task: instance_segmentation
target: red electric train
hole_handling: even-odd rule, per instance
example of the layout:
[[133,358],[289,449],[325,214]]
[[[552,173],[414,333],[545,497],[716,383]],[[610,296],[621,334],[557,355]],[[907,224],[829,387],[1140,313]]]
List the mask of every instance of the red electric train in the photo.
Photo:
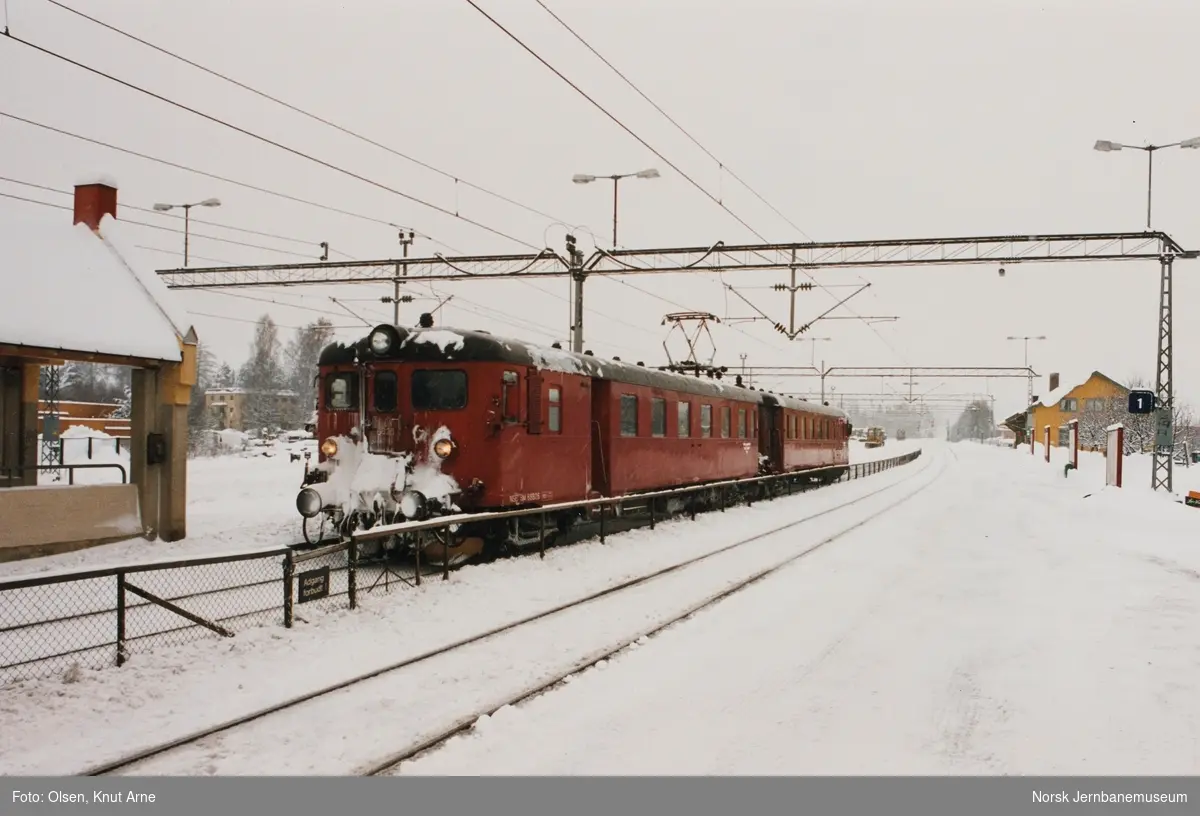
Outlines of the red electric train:
[[[319,358],[317,436],[320,443],[319,465],[308,471],[296,504],[306,526],[315,519],[342,531],[444,514],[528,507],[786,472],[804,481],[836,481],[848,467],[849,418],[841,410],[714,379],[688,375],[531,344],[483,332],[427,327],[412,329],[383,324],[354,344],[333,343]],[[421,557],[435,563],[460,563],[485,552],[503,552],[538,545],[541,522],[533,517],[464,525],[424,539]],[[559,513],[550,529],[559,534],[591,518],[585,510]],[[668,512],[695,503],[700,510],[717,503],[716,491],[700,491],[671,504]],[[391,539],[369,556],[411,550],[415,542]],[[831,467],[812,477],[804,471]]]

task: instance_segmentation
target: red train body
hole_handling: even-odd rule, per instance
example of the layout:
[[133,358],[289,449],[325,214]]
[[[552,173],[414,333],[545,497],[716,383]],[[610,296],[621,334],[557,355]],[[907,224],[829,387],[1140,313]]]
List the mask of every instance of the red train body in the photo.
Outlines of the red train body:
[[[551,504],[778,473],[835,467],[820,474],[824,481],[836,480],[848,464],[849,418],[836,409],[727,383],[537,346],[483,332],[381,325],[354,345],[333,344],[324,350],[319,361],[317,434],[320,444],[319,464],[307,475],[296,505],[306,521],[319,516],[343,530],[433,515]],[[422,543],[425,558],[456,563],[490,548],[519,548],[539,541],[535,517],[526,521],[477,525]],[[556,530],[564,531],[584,517],[573,511],[557,518]],[[392,541],[385,548],[411,549],[413,542]]]

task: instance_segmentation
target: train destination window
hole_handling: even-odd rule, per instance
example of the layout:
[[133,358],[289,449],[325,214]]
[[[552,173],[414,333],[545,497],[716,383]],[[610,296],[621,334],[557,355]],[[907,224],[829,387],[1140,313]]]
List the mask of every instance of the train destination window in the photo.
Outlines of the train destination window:
[[552,386],[549,390],[549,408],[548,425],[550,432],[555,433],[561,432],[561,392],[559,388]]
[[707,404],[702,404],[701,409],[701,417],[700,421],[701,429],[701,436],[707,438],[711,436],[712,422],[712,406]]
[[721,408],[721,438],[727,438],[730,436],[731,420],[730,413],[730,409],[727,405]]
[[456,410],[465,407],[467,400],[467,372],[455,370],[418,370],[413,372],[411,384],[412,409],[419,411]]
[[330,375],[326,381],[326,408],[330,410],[348,410],[357,408],[358,402],[358,379],[356,373],[339,373]]
[[391,371],[379,371],[374,375],[373,394],[374,409],[379,412],[390,413],[396,410],[398,402],[398,383],[396,373]]
[[747,434],[746,412],[745,409],[738,409],[738,438],[746,438]]
[[637,397],[634,395],[621,395],[620,408],[620,432],[622,436],[637,436]]
[[665,399],[659,398],[652,398],[651,403],[651,432],[653,436],[665,436],[666,426],[666,420]]
[[690,437],[690,403],[686,402],[678,402],[677,433],[679,437]]

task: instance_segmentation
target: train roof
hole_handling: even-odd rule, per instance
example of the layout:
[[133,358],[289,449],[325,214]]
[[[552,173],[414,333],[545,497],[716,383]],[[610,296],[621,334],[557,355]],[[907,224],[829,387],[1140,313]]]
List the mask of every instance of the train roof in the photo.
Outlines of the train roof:
[[[741,386],[719,380],[661,370],[618,360],[606,360],[587,353],[582,354],[557,348],[539,346],[519,340],[495,335],[485,331],[441,328],[410,328],[383,324],[361,339],[349,345],[339,342],[325,346],[319,358],[320,366],[387,360],[421,363],[448,362],[500,362],[645,386],[769,405],[779,405],[796,410],[848,419],[844,411],[818,403]],[[393,348],[383,355],[377,354],[370,348],[369,338],[378,328],[393,332]]]

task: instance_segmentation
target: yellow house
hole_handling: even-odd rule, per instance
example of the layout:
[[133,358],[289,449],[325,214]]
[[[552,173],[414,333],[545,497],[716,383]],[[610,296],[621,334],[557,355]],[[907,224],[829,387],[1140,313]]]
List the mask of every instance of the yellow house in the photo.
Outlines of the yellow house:
[[1069,432],[1064,426],[1073,419],[1080,420],[1080,447],[1087,449],[1102,449],[1103,443],[1098,437],[1099,430],[1114,422],[1121,421],[1126,409],[1124,402],[1129,392],[1128,388],[1098,371],[1093,371],[1083,383],[1060,385],[1058,373],[1049,374],[1050,392],[1031,407],[1034,440],[1040,444],[1044,438],[1044,426],[1049,425],[1051,429],[1051,446],[1065,446],[1069,445]]

